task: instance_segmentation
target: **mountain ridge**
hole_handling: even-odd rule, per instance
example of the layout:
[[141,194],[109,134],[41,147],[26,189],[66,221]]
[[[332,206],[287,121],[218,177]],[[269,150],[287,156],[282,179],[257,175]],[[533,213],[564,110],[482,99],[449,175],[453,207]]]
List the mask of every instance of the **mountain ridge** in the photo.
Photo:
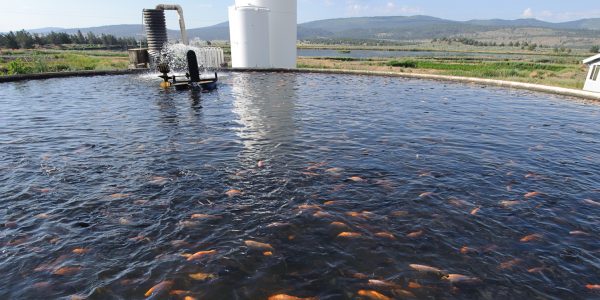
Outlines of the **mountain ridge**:
[[[393,41],[412,40],[421,40],[457,36],[478,38],[492,36],[496,33],[510,31],[517,31],[524,37],[531,35],[525,32],[532,32],[540,36],[549,37],[575,37],[591,39],[600,38],[600,18],[579,20],[555,23],[534,19],[519,19],[511,20],[497,19],[457,21],[422,15],[413,16],[388,16],[337,18],[306,22],[298,25],[298,39],[303,40],[336,40],[345,39],[368,40],[389,40]],[[138,38],[143,35],[143,26],[139,24],[121,24],[82,28],[64,28],[52,27],[27,30],[33,33],[43,34],[52,31],[73,34],[80,30],[84,33],[91,32],[97,35],[110,34],[120,37],[134,37]],[[229,27],[227,21],[210,26],[188,29],[188,35],[192,38],[199,38],[205,40],[229,40]],[[179,31],[169,29],[168,33],[171,39],[178,39]]]

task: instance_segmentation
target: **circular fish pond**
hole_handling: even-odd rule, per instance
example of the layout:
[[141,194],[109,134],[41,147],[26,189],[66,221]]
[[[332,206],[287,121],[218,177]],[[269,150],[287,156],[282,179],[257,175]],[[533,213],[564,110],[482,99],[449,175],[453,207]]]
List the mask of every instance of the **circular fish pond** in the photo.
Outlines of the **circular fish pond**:
[[267,299],[275,295],[324,299],[372,299],[405,298],[452,299],[588,299],[599,297],[600,271],[600,105],[546,94],[423,80],[344,75],[233,73],[223,75],[218,91],[204,94],[160,90],[155,76],[119,76],[48,80],[0,84],[0,299],[44,299],[68,297],[95,299]]

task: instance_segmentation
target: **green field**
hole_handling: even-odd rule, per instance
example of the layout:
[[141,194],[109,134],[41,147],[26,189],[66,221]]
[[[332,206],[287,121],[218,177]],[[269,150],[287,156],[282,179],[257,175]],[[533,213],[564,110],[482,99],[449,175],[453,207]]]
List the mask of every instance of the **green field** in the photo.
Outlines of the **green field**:
[[353,46],[335,46],[325,47],[321,45],[303,45],[304,49],[333,49],[339,51],[369,50],[400,51],[429,51],[450,54],[445,56],[441,55],[433,57],[363,58],[336,57],[300,58],[298,62],[300,68],[329,69],[339,69],[431,74],[483,78],[532,83],[578,89],[582,89],[588,69],[580,62],[591,55],[587,49],[570,49],[540,48],[531,50],[518,47],[477,47],[455,44],[451,45],[440,43],[422,43],[422,44],[391,47]]
[[2,49],[0,52],[0,75],[9,75],[72,71],[95,70],[111,70],[126,69],[128,65],[128,53],[121,51],[115,51],[93,50],[88,51],[68,50],[6,50]]
[[[587,70],[581,63],[582,59],[590,55],[585,49],[558,52],[554,49],[538,49],[532,50],[502,47],[470,47],[463,45],[448,45],[432,43],[401,46],[390,48],[385,47],[361,46],[301,45],[301,48],[334,49],[343,55],[357,49],[376,50],[395,50],[460,52],[462,56],[428,57],[372,58],[359,59],[339,57],[299,58],[297,67],[309,69],[340,69],[374,71],[389,71],[401,73],[420,73],[496,79],[540,84],[579,89],[583,87]],[[124,51],[90,50],[64,50],[47,49],[43,50],[0,50],[0,76],[49,72],[92,70],[117,70],[126,69],[128,65],[128,54]],[[498,54],[511,54],[510,59],[499,57]],[[470,56],[463,53],[475,53],[479,54]],[[225,48],[227,55],[229,49]]]

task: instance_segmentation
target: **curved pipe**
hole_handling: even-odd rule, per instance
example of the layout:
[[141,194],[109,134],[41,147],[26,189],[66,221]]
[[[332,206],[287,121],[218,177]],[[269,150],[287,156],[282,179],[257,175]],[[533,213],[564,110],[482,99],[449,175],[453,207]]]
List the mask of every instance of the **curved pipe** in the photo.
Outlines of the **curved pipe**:
[[175,10],[178,12],[179,18],[179,22],[182,39],[183,44],[188,45],[189,45],[188,35],[187,35],[184,18],[183,11],[182,7],[180,5],[164,4],[160,4],[156,6],[157,11],[158,10]]

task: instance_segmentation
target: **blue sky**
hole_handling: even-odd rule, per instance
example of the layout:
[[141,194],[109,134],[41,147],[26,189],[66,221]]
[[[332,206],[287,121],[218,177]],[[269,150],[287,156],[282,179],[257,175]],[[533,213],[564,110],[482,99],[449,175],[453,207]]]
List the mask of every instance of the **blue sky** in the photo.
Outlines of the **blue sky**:
[[[299,12],[299,22],[303,22],[329,18],[367,16],[398,15],[426,15],[455,20],[502,18],[502,19],[533,18],[555,22],[585,18],[600,17],[600,7],[597,0],[578,0],[574,1],[558,0],[505,0],[499,1],[477,0],[298,0]],[[227,6],[233,4],[234,0],[183,0],[153,1],[131,0],[98,0],[94,1],[84,0],[0,0],[0,32],[23,29],[31,29],[45,27],[88,27],[102,25],[141,23],[141,9],[154,7],[157,3],[178,3],[184,7],[188,28],[202,27],[222,22],[227,20]],[[168,27],[173,28],[177,27],[176,16],[170,14]]]

